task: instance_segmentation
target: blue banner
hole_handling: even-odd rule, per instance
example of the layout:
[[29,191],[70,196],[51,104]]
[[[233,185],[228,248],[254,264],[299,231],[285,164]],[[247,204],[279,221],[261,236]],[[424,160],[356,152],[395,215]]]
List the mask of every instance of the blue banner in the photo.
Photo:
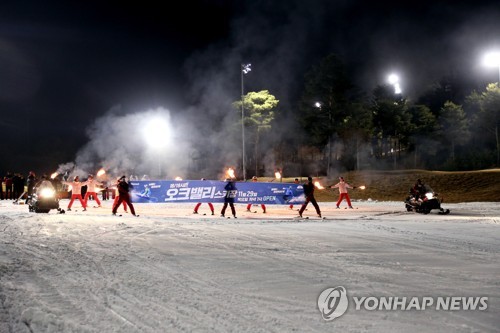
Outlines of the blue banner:
[[[220,202],[224,202],[225,193],[224,186],[228,183],[223,181],[197,180],[187,180],[179,181],[173,180],[171,181],[131,181],[130,183],[133,187],[131,194],[133,202],[142,203],[177,203],[200,202],[204,203],[209,202],[215,203]],[[263,182],[235,182],[237,190],[237,194],[234,202],[245,204],[302,204],[305,200],[302,184]]]

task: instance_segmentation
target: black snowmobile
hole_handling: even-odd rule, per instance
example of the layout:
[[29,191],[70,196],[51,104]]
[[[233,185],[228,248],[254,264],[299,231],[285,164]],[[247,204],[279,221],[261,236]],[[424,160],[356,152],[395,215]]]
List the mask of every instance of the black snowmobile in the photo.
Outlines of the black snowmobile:
[[59,208],[59,199],[57,196],[55,189],[48,187],[44,187],[38,189],[32,194],[28,200],[29,210],[30,212],[41,213],[48,213],[52,209],[57,209],[59,213],[64,213],[65,211]]
[[443,209],[441,206],[442,200],[438,197],[436,193],[429,191],[424,196],[420,196],[410,194],[405,201],[405,206],[408,211],[414,211],[418,213],[425,214],[429,214],[432,210],[437,209],[439,210],[438,214],[445,215],[450,213],[450,209]]

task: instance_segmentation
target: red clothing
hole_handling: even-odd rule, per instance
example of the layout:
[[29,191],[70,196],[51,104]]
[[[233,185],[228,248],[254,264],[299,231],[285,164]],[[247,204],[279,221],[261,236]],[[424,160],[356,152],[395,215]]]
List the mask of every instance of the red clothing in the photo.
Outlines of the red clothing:
[[330,188],[339,188],[340,197],[339,198],[336,204],[337,207],[337,209],[344,198],[351,209],[352,207],[350,199],[348,192],[348,188],[352,189],[353,187],[344,181],[342,179],[340,182]]
[[101,206],[101,203],[98,197],[95,189],[96,185],[101,186],[102,184],[98,182],[93,179],[90,179],[85,182],[82,184],[87,185],[87,192],[86,192],[84,200],[86,205],[90,196],[92,196],[98,205],[99,206]]
[[[113,207],[117,204],[119,199],[119,195],[116,195],[114,199],[113,206],[111,207]],[[127,203],[124,201],[122,201],[123,205],[124,211],[127,212]]]
[[113,214],[116,214],[118,207],[122,202],[126,202],[126,203],[130,208],[131,213],[135,216],[135,210],[130,198],[129,191],[129,185],[128,183],[124,181],[120,181],[117,185],[118,193],[119,193],[118,198],[118,200],[114,203],[112,211]]
[[[200,207],[202,203],[197,203],[197,204],[194,209],[194,212],[197,213],[199,208]],[[214,212],[214,208],[213,204],[209,202],[208,204],[210,209],[213,214]]]
[[339,198],[336,204],[336,205],[338,208],[343,199],[345,199],[349,207],[352,207],[349,195],[348,193],[341,193]]
[[71,199],[68,206],[68,209],[71,209],[73,203],[75,199],[79,200],[83,208],[86,209],[86,203],[83,199],[81,195],[81,188],[83,185],[81,182],[77,181],[70,182],[64,181],[62,183],[72,187],[72,194]]
[[[261,204],[262,210],[263,208],[263,213],[266,213],[266,206],[263,204]],[[250,209],[252,205],[253,204],[248,204],[247,207],[247,211],[250,211]]]

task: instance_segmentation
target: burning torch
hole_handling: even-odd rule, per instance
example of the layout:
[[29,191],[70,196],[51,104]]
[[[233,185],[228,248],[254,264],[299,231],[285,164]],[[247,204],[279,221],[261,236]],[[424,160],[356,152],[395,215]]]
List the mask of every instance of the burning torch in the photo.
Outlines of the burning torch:
[[101,168],[96,174],[97,178],[98,177],[102,176],[106,174],[106,172],[104,168]]
[[318,189],[324,189],[324,187],[319,183],[321,182],[318,181],[314,182],[315,187]]
[[281,170],[277,170],[275,173],[275,179],[280,180],[278,181],[282,182],[282,175],[280,171]]
[[235,172],[233,168],[229,167],[226,171],[226,175],[227,177],[225,178],[234,179],[235,177]]

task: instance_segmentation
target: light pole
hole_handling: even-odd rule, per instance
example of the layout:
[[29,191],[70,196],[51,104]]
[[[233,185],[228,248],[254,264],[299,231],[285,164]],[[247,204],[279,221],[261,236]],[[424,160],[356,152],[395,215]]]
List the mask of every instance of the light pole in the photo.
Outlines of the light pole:
[[241,107],[242,129],[242,169],[243,179],[246,180],[246,168],[245,143],[245,137],[244,116],[244,74],[246,74],[251,71],[251,64],[241,64]]
[[[402,93],[401,88],[399,84],[399,76],[396,74],[390,74],[388,77],[388,81],[394,88],[394,93],[397,95]],[[393,154],[394,160],[394,169],[396,169],[397,163],[396,149],[399,144],[399,141],[395,141],[393,140],[392,139],[394,148],[391,148],[391,153]],[[394,140],[398,140],[397,138]]]
[[[328,110],[328,118],[329,130],[328,147],[327,170],[327,177],[330,173],[331,162],[332,144],[331,140],[333,128],[333,120],[331,106]],[[322,104],[319,102],[315,102],[314,106],[318,108],[321,113],[322,109]]]
[[484,58],[484,64],[489,67],[498,67],[499,73],[499,80],[498,84],[500,88],[500,52],[489,52],[491,53],[487,53]]

